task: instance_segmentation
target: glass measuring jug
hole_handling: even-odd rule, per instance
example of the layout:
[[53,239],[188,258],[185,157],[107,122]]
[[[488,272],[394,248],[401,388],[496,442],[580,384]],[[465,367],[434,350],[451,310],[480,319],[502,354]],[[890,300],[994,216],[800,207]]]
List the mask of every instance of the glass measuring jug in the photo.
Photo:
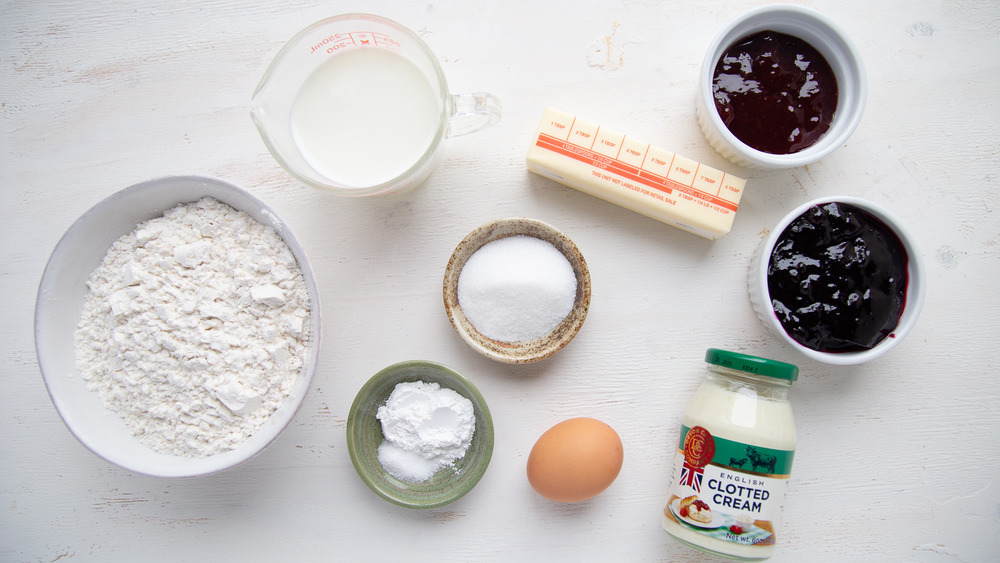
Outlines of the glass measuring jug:
[[498,97],[485,92],[453,95],[449,92],[444,74],[431,49],[409,29],[388,19],[368,14],[344,14],[321,20],[298,33],[282,47],[260,81],[251,99],[251,116],[271,154],[292,176],[309,185],[347,196],[365,196],[404,191],[423,182],[436,165],[443,139],[478,131],[496,123],[502,114]]

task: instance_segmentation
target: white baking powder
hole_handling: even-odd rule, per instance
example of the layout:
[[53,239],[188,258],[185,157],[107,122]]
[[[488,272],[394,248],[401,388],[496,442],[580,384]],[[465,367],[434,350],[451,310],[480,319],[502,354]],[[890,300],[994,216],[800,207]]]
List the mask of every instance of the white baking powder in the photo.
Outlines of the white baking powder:
[[209,197],[173,208],[160,217],[139,224],[134,231],[116,241],[88,280],[89,293],[75,337],[76,365],[90,389],[99,393],[105,407],[119,415],[137,439],[159,453],[193,457],[207,456],[235,448],[256,431],[287,397],[302,367],[309,336],[309,296],[297,261],[276,232],[247,215]]
[[577,281],[571,264],[557,248],[547,241],[529,236],[517,235],[494,240],[481,247],[468,259],[460,274],[457,286],[458,301],[464,315],[481,334],[491,339],[504,342],[531,340],[547,335],[571,312],[576,299]]
[[438,471],[447,467],[454,467],[455,462],[464,457],[471,443],[475,430],[475,417],[473,405],[469,400],[451,389],[443,388],[437,383],[418,381],[397,384],[384,405],[377,410],[376,418],[380,421],[385,439],[378,449],[379,461],[388,473],[399,480],[410,483],[420,483],[428,480]]

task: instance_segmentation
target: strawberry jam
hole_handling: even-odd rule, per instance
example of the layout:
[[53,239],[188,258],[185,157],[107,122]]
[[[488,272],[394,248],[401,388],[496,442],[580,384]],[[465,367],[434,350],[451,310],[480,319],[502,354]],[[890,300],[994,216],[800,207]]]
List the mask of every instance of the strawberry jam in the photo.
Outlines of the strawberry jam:
[[892,334],[898,324],[904,306],[907,284],[907,253],[896,234],[875,216],[853,205],[831,202],[812,207],[790,223],[777,240],[769,260],[767,278],[772,307],[784,329],[794,340],[811,349],[824,352],[850,352],[870,349]]
[[745,144],[760,151],[772,154],[792,154],[814,145],[830,128],[838,101],[838,86],[836,78],[826,59],[812,46],[799,38],[772,31],[762,31],[739,40],[726,51],[716,65],[713,80],[713,92],[718,113],[727,128]]

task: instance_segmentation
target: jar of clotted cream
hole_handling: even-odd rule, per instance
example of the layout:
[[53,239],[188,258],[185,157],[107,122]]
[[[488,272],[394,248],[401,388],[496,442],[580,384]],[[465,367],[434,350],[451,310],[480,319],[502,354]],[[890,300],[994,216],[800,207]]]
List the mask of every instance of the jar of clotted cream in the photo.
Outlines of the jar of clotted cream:
[[800,370],[794,365],[743,354],[711,348],[705,353],[709,372],[684,412],[678,448],[674,456],[673,475],[661,521],[664,529],[682,543],[721,556],[742,560],[760,560],[771,556],[776,544],[797,437],[797,433],[788,393]]

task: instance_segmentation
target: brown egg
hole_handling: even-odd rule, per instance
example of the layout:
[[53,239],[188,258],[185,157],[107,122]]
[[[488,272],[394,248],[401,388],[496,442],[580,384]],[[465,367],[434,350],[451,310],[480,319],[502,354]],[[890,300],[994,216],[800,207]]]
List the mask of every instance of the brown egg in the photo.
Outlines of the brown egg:
[[534,490],[547,499],[562,502],[577,502],[594,497],[611,485],[619,473],[623,462],[623,447],[620,437],[608,424],[591,418],[575,418],[558,423],[543,434],[536,442],[529,455],[527,465],[527,477]]

